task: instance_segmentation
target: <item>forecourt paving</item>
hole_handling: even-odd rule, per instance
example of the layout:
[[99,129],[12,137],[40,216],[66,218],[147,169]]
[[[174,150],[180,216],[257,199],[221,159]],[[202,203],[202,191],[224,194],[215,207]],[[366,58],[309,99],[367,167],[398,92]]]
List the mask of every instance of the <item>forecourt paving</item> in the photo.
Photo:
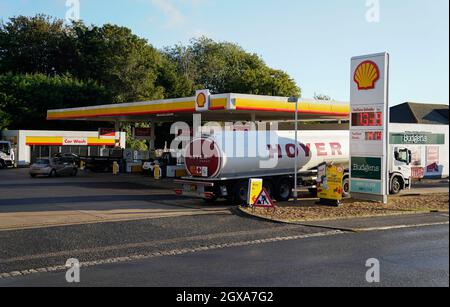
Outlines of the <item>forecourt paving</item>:
[[122,175],[115,177],[110,174],[96,174],[80,172],[79,177],[41,178],[33,179],[29,177],[26,169],[16,169],[14,170],[1,170],[0,175],[0,231],[9,230],[93,223],[194,215],[215,214],[230,214],[229,206],[220,203],[214,206],[206,206],[201,200],[177,197],[173,191],[173,186],[170,181],[157,183],[150,178],[141,176]]
[[[176,196],[173,191],[175,186],[169,179],[158,183],[149,177],[122,174],[116,177],[110,174],[95,174],[81,171],[78,177],[42,178],[33,179],[29,177],[27,169],[0,170],[0,231],[96,223],[183,216],[219,214],[231,214],[229,204],[223,203],[208,205],[201,200]],[[418,183],[415,189],[403,192],[407,194],[418,193],[422,194],[448,191],[448,182]],[[314,202],[314,199],[302,199],[303,202]]]

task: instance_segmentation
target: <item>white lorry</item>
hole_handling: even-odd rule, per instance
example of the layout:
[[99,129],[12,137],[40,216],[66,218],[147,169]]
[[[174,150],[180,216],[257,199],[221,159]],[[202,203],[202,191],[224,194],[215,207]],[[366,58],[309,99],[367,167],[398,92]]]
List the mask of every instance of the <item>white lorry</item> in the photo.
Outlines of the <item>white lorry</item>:
[[[315,182],[318,166],[324,162],[332,162],[340,164],[347,168],[343,183],[345,194],[349,194],[350,184],[348,168],[349,164],[349,131],[298,131],[299,145],[295,146],[295,132],[291,131],[268,132],[226,132],[194,139],[186,148],[184,156],[186,168],[189,176],[176,181],[181,187],[174,192],[179,195],[202,198],[208,201],[214,201],[220,198],[224,198],[237,203],[247,203],[248,182],[249,178],[262,178],[267,191],[278,201],[285,201],[291,198],[294,185],[294,168],[296,156],[298,161],[299,184],[310,189],[313,194],[315,190]],[[397,146],[391,147],[392,160],[390,164],[390,192],[397,195],[401,190],[411,188],[411,153],[408,149]]]
[[10,167],[14,167],[16,163],[15,162],[15,154],[11,144],[9,141],[0,141],[0,169]]

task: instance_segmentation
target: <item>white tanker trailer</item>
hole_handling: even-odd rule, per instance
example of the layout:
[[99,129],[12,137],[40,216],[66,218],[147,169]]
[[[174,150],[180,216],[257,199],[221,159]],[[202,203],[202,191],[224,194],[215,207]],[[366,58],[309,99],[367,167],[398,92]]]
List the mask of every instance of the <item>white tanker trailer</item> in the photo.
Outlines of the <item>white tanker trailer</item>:
[[[349,156],[349,131],[321,131],[298,131],[299,144],[296,146],[294,131],[260,132],[225,132],[194,139],[186,148],[184,152],[185,165],[189,176],[177,181],[182,187],[174,191],[179,195],[202,198],[208,201],[214,201],[221,197],[239,203],[246,203],[248,188],[248,182],[250,178],[263,178],[264,186],[274,199],[285,202],[291,198],[294,185],[294,165],[297,158],[299,184],[310,189],[314,194],[317,167],[324,162],[332,162],[343,165],[346,169],[343,185],[346,195],[349,191],[349,176],[348,172]],[[409,176],[400,175],[401,189],[409,186]],[[393,173],[392,178],[399,174]]]

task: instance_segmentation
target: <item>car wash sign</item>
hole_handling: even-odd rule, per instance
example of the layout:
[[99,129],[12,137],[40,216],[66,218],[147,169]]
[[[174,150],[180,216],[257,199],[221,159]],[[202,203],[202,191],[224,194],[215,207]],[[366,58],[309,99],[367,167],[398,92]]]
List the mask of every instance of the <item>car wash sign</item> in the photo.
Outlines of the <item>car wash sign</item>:
[[354,57],[351,61],[351,98],[350,105],[351,113],[350,144],[351,192],[353,198],[368,200],[387,202],[388,186],[388,173],[387,160],[389,111],[388,104],[389,55],[385,53]]
[[82,137],[64,137],[62,143],[63,146],[87,146],[88,144],[88,138]]

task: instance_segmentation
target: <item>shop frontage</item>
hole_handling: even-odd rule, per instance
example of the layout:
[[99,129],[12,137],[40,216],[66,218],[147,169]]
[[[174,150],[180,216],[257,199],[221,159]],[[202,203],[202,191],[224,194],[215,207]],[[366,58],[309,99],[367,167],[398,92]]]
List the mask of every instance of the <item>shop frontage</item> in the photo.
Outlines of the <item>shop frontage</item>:
[[59,153],[70,153],[75,154],[81,157],[96,157],[105,155],[107,149],[116,147],[125,148],[126,140],[126,132],[120,133],[120,139],[118,142],[114,136],[101,137],[98,132],[94,131],[38,131],[18,130],[2,131],[2,139],[10,141],[16,154],[18,167],[23,167],[27,166],[34,162],[37,158],[46,158],[51,157]]

